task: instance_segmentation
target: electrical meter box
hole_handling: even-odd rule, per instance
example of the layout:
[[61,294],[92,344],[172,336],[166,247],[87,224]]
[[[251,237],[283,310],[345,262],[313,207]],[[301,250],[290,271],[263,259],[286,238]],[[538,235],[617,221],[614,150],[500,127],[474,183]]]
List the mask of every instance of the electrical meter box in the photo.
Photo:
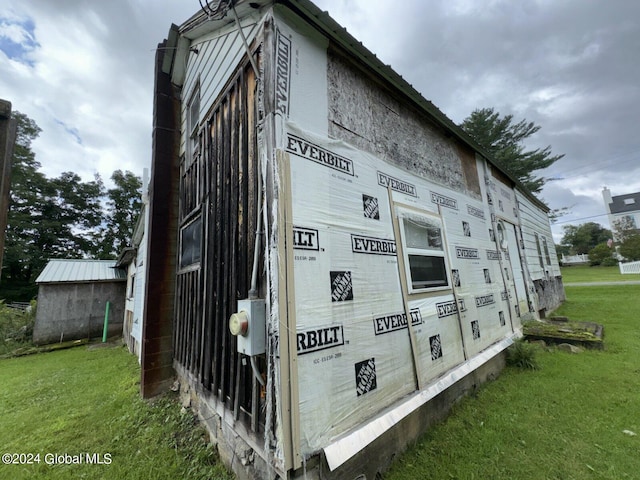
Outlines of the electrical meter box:
[[229,322],[229,328],[232,334],[237,336],[237,351],[246,355],[251,356],[259,355],[265,353],[266,313],[265,299],[245,299],[238,301],[238,312],[231,315]]

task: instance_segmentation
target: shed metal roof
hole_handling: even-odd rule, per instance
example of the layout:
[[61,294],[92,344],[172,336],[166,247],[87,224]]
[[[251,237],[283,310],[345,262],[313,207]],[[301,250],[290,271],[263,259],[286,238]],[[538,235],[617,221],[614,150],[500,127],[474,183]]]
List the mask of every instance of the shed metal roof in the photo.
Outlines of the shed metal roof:
[[90,282],[93,281],[126,281],[126,272],[118,268],[114,268],[116,262],[113,260],[75,260],[57,259],[55,260],[50,260],[36,280],[36,283]]

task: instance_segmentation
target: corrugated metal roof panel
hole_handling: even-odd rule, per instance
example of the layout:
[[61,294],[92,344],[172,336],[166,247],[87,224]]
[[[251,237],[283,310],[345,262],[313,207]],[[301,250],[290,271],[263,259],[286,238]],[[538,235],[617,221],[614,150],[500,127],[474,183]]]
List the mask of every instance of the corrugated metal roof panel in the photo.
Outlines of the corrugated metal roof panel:
[[73,260],[57,259],[55,260],[50,260],[36,280],[36,283],[86,282],[87,281],[117,281],[126,280],[126,271],[114,267],[115,265],[115,260]]

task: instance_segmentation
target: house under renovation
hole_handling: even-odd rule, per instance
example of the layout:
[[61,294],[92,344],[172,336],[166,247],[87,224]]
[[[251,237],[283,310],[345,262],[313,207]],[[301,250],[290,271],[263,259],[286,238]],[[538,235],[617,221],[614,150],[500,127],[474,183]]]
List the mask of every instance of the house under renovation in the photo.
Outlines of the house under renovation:
[[309,0],[215,1],[178,27],[173,25],[157,50],[154,101],[153,163],[149,189],[148,260],[142,340],[142,394],[148,397],[164,391],[178,378],[183,398],[205,422],[222,456],[241,478],[375,478],[399,451],[445,414],[456,399],[498,374],[504,364],[504,351],[521,333],[521,320],[541,318],[565,297],[545,206],[491,160],[462,130]]

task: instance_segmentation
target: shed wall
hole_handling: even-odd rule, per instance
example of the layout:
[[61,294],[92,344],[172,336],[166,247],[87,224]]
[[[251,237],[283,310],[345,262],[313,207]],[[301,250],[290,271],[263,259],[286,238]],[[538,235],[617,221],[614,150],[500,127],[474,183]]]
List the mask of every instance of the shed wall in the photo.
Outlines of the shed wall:
[[108,332],[109,336],[121,335],[122,331],[125,299],[126,282],[105,282],[101,283],[59,284],[43,284],[39,285],[38,306],[34,328],[33,341],[37,344],[53,343],[61,340],[71,340],[101,337],[103,332],[106,302],[110,302],[110,311]]

